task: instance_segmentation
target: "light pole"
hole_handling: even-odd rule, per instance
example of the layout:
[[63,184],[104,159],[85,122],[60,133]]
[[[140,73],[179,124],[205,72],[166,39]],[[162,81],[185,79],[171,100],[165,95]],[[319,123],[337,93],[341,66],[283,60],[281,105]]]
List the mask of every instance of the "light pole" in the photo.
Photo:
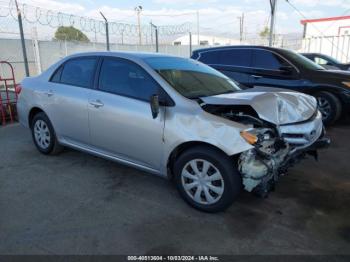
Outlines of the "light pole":
[[24,35],[23,29],[22,18],[21,12],[18,6],[17,0],[15,2],[17,13],[18,20],[19,26],[20,35],[21,39],[22,50],[24,62],[26,76],[28,77],[29,75],[29,67],[28,62],[26,49]]
[[276,10],[277,0],[268,0],[270,1],[271,13],[270,29],[269,36],[269,46],[273,46],[273,38],[274,32],[275,18],[275,14]]
[[142,43],[141,28],[141,20],[140,15],[141,17],[141,11],[143,10],[142,6],[139,6],[135,7],[135,10],[137,14],[138,26],[139,43],[140,46]]

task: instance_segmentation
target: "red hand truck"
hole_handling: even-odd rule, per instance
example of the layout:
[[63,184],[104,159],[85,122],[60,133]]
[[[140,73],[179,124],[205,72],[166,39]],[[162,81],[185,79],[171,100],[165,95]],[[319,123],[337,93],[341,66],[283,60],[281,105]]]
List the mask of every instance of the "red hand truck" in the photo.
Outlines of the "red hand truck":
[[9,62],[5,61],[0,61],[0,124],[5,125],[8,119],[12,124],[16,120],[17,116],[16,115],[16,107],[18,96],[17,89],[21,89],[16,83],[13,66]]

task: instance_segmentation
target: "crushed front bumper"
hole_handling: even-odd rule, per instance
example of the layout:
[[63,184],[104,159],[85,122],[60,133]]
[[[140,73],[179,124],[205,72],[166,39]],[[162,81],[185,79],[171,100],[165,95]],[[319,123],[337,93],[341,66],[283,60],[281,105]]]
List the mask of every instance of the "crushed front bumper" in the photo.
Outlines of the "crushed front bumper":
[[279,127],[280,138],[280,143],[285,144],[279,150],[269,153],[265,150],[261,150],[258,146],[241,154],[239,161],[239,170],[242,176],[244,188],[250,192],[254,192],[259,195],[265,197],[274,187],[280,177],[287,173],[288,169],[304,158],[308,155],[313,156],[317,161],[318,157],[318,150],[329,146],[330,142],[330,138],[326,137],[322,122],[322,117],[320,113],[316,112],[315,116],[307,121],[300,123],[296,123]]
[[302,148],[297,150],[286,156],[286,157],[277,169],[273,170],[271,174],[262,180],[258,186],[254,188],[253,192],[259,196],[266,197],[270,191],[274,189],[275,185],[279,178],[287,173],[288,169],[303,159],[308,155],[309,155],[315,158],[315,160],[318,160],[318,150],[329,146],[331,142],[330,138],[322,136],[318,139],[312,144],[307,147]]
[[326,137],[322,135],[319,139],[318,139],[312,144],[307,147],[296,150],[289,154],[283,162],[279,169],[279,173],[282,174],[286,173],[289,167],[293,166],[295,164],[300,160],[304,158],[305,158],[306,155],[310,155],[314,157],[316,161],[317,159],[318,161],[318,150],[321,149],[326,148],[330,145],[331,141],[330,138]]

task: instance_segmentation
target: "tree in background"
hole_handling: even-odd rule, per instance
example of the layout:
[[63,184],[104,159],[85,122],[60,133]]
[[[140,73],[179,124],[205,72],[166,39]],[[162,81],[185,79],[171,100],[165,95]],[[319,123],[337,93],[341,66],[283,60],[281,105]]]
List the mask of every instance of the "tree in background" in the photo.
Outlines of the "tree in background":
[[60,40],[73,41],[90,42],[89,38],[82,32],[74,27],[72,26],[59,26],[55,33],[54,40]]
[[270,33],[269,27],[265,26],[264,28],[259,34],[261,38],[266,38]]

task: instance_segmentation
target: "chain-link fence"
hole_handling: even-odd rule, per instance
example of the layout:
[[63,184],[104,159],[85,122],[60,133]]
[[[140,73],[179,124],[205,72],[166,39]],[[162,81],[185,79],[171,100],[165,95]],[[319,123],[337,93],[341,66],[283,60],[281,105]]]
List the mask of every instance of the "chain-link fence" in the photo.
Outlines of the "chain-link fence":
[[[106,33],[108,33],[111,51],[121,50],[134,51],[162,52],[186,57],[190,56],[191,46],[175,46],[171,44],[175,39],[181,36],[190,34],[192,26],[191,23],[185,23],[174,25],[158,25],[146,24],[142,25],[122,23],[100,19],[69,14],[21,3],[19,3],[17,7],[15,1],[4,0],[0,0],[0,60],[9,61],[14,65],[17,79],[21,80],[25,76],[24,63],[20,37],[18,10],[20,11],[23,28],[23,33],[28,59],[29,75],[35,75],[40,72],[59,59],[67,55],[77,52],[103,50],[107,49]],[[71,33],[65,35],[64,31],[59,33],[59,29],[64,27],[69,28],[85,37],[72,37]],[[106,31],[106,21],[108,25],[108,31]]]
[[[101,16],[101,20],[94,18],[69,14],[64,13],[33,6],[24,3],[17,6],[20,11],[22,16],[25,37],[32,37],[35,33],[40,40],[51,40],[55,38],[55,33],[59,27],[73,27],[84,33],[87,37],[89,42],[105,42],[106,36],[106,31],[105,22]],[[178,36],[191,31],[192,23],[186,23],[174,25],[160,25],[152,26],[151,24],[141,25],[123,23],[112,20],[108,22],[110,42],[124,44],[142,44],[151,45],[155,44],[155,26],[159,35],[159,44],[167,43]],[[17,8],[14,0],[0,0],[0,33],[6,35],[18,34],[17,13]]]
[[[19,2],[18,9],[14,0],[0,0],[0,60],[11,62],[15,68],[16,78],[19,82],[26,75],[20,35],[18,15],[19,10],[22,18],[24,42],[26,47],[29,75],[36,75],[58,60],[72,53],[87,51],[102,51],[107,49],[106,22],[101,15],[101,19],[69,14],[34,6]],[[205,41],[191,40],[191,34],[199,28],[188,22],[173,25],[131,24],[108,20],[109,47],[110,51],[135,51],[160,52],[189,58],[192,50],[211,44]],[[274,46],[300,50],[302,45],[302,38],[286,39],[282,36],[276,35],[274,39]],[[227,38],[222,44],[241,44],[268,45],[268,40],[263,38],[253,38],[240,40]],[[85,37],[75,37],[64,31],[58,32],[61,27],[73,28],[76,33]],[[180,44],[175,40],[183,37],[188,38]],[[214,39],[212,45],[217,45]],[[192,46],[192,43],[201,44]]]
[[[70,54],[87,51],[104,51],[106,47],[105,43],[88,43],[73,41],[65,41],[25,40],[28,59],[29,71],[30,75],[33,76],[38,74],[60,59]],[[9,61],[13,66],[15,70],[16,79],[20,80],[25,77],[25,71],[22,52],[21,51],[21,41],[18,39],[0,39],[0,60]],[[190,47],[185,45],[179,46],[168,44],[159,45],[159,52],[184,57],[190,57]],[[111,51],[136,51],[155,52],[155,48],[154,45],[119,44],[111,43],[110,48]],[[194,46],[191,48],[195,49],[200,46]]]

